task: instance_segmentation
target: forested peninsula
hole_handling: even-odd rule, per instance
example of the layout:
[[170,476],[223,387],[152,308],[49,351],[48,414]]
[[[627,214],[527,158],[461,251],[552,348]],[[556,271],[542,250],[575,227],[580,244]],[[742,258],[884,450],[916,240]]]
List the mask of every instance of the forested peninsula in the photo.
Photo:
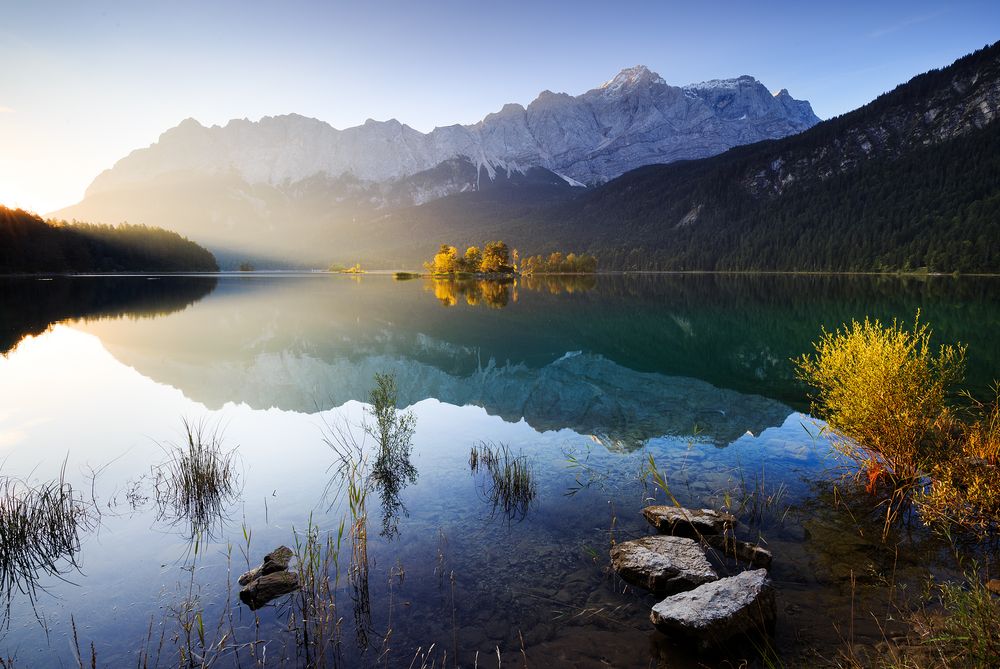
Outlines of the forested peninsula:
[[160,228],[124,223],[115,226],[61,221],[47,221],[32,212],[0,206],[0,274],[101,273],[136,272],[214,272],[219,270],[215,257],[210,251],[176,233]]

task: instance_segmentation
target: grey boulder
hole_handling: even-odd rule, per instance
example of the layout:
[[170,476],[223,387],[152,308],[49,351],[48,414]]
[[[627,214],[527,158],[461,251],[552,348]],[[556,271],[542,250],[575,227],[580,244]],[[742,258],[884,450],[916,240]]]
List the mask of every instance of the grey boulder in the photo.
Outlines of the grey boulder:
[[287,571],[293,554],[290,548],[284,546],[280,546],[265,556],[261,565],[242,574],[238,581],[242,588],[239,594],[241,600],[252,610],[256,610],[275,598],[297,590],[299,586],[298,573]]
[[702,585],[690,591],[670,596],[652,607],[651,620],[658,630],[667,634],[680,634],[695,640],[704,647],[723,642],[738,635],[772,630],[775,619],[775,606],[774,591],[765,569],[757,569]]
[[615,545],[611,550],[612,567],[624,580],[659,594],[666,594],[687,590],[708,582],[715,581],[718,577],[698,543],[689,538],[661,535],[653,535]]

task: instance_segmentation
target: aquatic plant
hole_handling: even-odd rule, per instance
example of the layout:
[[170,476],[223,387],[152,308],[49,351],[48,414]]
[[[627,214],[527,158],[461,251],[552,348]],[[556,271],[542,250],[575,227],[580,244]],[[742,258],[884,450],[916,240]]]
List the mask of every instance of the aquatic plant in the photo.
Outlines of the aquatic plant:
[[18,592],[27,595],[33,606],[36,600],[39,579],[44,576],[58,576],[76,568],[75,555],[80,549],[80,531],[89,527],[92,523],[91,508],[64,478],[65,462],[58,479],[36,484],[10,477],[0,477],[0,589],[5,600],[4,622],[9,625],[9,611],[14,594]]
[[921,633],[923,643],[932,647],[939,658],[946,661],[942,663],[950,667],[978,667],[995,666],[1000,659],[1000,627],[997,623],[1000,618],[1000,599],[991,593],[975,574],[970,574],[966,584],[944,583],[937,587],[937,595],[944,615],[930,618]]
[[786,501],[788,489],[784,482],[772,486],[767,483],[766,469],[763,467],[748,480],[743,467],[739,465],[730,479],[731,484],[730,488],[722,492],[722,506],[748,526],[759,531],[774,523],[779,525],[783,523],[790,509]]
[[[416,480],[417,472],[410,460],[415,422],[413,412],[398,410],[395,378],[392,374],[380,373],[375,375],[375,386],[369,395],[370,407],[366,407],[360,433],[346,419],[334,424],[327,423],[324,440],[337,456],[331,468],[334,473],[324,496],[332,499],[331,506],[346,495],[350,522],[348,534],[351,540],[351,555],[348,574],[354,605],[355,630],[359,648],[366,649],[369,643],[368,635],[372,628],[369,589],[368,527],[367,498],[370,491],[378,490],[382,505],[382,535],[390,538],[398,533],[398,517],[407,513],[399,495],[405,487]],[[376,452],[372,466],[367,445],[367,438],[374,440]]]
[[501,511],[508,519],[523,518],[527,513],[531,503],[537,495],[537,487],[529,461],[523,454],[514,454],[508,445],[481,442],[471,448],[469,461],[471,471],[476,474],[483,470],[485,474],[481,481],[481,491],[492,506],[492,512]]
[[240,491],[235,459],[236,449],[224,449],[221,433],[216,429],[210,432],[204,421],[194,424],[184,419],[185,442],[181,444],[169,444],[164,449],[168,457],[166,461],[154,469],[156,501],[162,517],[190,523],[190,535],[195,540],[204,533],[211,534],[223,522],[226,506],[237,497]]
[[296,544],[295,555],[300,587],[295,597],[296,605],[289,617],[289,628],[296,636],[296,646],[303,657],[305,666],[319,668],[340,665],[341,632],[342,619],[338,614],[336,595],[340,579],[340,553],[345,531],[345,521],[341,521],[336,534],[329,532],[323,534],[318,526],[314,525],[311,516],[306,529],[302,534],[296,533]]
[[948,669],[975,669],[998,666],[1000,658],[1000,599],[987,588],[973,567],[964,574],[964,581],[936,583],[932,578],[927,583],[923,594],[916,603],[907,598],[894,602],[879,624],[882,629],[894,619],[907,623],[909,634],[884,639],[877,654],[871,655],[863,648],[855,647],[850,638],[846,640],[837,667],[848,669],[921,669],[925,667],[942,667]]

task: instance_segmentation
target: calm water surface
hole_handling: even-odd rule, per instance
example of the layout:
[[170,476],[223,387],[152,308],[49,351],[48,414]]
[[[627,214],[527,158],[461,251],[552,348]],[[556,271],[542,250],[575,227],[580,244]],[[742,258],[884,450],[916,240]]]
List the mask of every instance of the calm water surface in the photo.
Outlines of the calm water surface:
[[[919,530],[903,530],[880,549],[876,522],[837,510],[832,502],[838,466],[789,364],[821,331],[864,315],[911,320],[918,308],[939,341],[969,344],[969,388],[983,394],[1000,368],[1000,282],[985,278],[906,280],[867,277],[619,276],[524,281],[506,285],[393,280],[390,276],[254,276],[0,279],[0,448],[5,476],[40,482],[64,476],[94,507],[73,567],[62,560],[62,574],[22,579],[10,594],[0,652],[33,667],[75,666],[71,619],[84,650],[93,642],[100,666],[131,666],[151,627],[170,653],[180,604],[195,597],[209,622],[230,608],[240,637],[268,639],[271,658],[294,654],[282,633],[290,608],[284,599],[253,614],[240,604],[230,583],[246,568],[246,530],[253,564],[278,544],[292,545],[308,523],[336,532],[345,511],[331,474],[330,426],[361,423],[376,372],[395,374],[401,404],[416,415],[413,461],[418,474],[385,532],[377,496],[370,500],[368,595],[340,579],[343,666],[408,666],[419,647],[469,667],[500,650],[505,665],[554,666],[714,666],[722,660],[699,658],[651,629],[647,613],[655,599],[608,574],[608,545],[650,532],[638,511],[658,495],[641,474],[651,455],[684,505],[720,507],[756,490],[772,504],[740,509],[744,537],[761,536],[775,556],[772,574],[778,593],[777,651],[788,664],[808,666],[836,656],[854,620],[855,642],[881,639],[863,605],[878,606],[881,579],[918,582],[929,572],[952,573],[947,551]],[[240,490],[195,542],[190,520],[164,511],[156,502],[155,473],[169,443],[181,443],[184,419],[216,427],[236,456]],[[538,495],[525,514],[508,515],[493,507],[468,462],[470,447],[482,441],[504,443],[527,457],[538,480]]]

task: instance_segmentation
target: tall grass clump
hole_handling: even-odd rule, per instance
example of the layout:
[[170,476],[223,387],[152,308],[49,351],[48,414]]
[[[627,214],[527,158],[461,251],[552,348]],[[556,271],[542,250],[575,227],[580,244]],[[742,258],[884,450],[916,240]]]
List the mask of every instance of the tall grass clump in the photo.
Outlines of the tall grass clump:
[[411,411],[400,411],[397,407],[397,387],[393,374],[377,373],[375,377],[375,386],[369,396],[370,403],[360,427],[345,421],[326,425],[325,441],[335,454],[336,460],[331,467],[334,475],[327,487],[327,497],[333,496],[332,505],[346,497],[350,520],[348,532],[351,543],[351,552],[348,575],[354,606],[355,630],[359,647],[366,650],[369,644],[368,633],[372,630],[369,586],[368,527],[367,499],[370,492],[378,490],[382,505],[382,535],[390,538],[398,534],[398,517],[407,513],[400,496],[403,489],[417,479],[417,469],[411,464],[412,442],[416,421]]
[[[90,508],[65,480],[63,470],[57,480],[35,484],[10,477],[0,477],[0,586],[6,604],[5,613],[9,613],[12,598],[17,591],[26,595],[34,606],[40,578],[44,576],[57,576],[75,568],[75,554],[80,550],[80,530],[88,528],[91,522]],[[9,623],[9,616],[5,616],[5,622]]]
[[[833,435],[834,447],[856,462],[870,492],[876,492],[881,484],[887,484],[890,495],[885,527],[903,505],[913,501],[925,521],[958,525],[985,534],[1000,525],[1000,411],[996,397],[991,405],[975,401],[968,393],[956,394],[951,389],[963,379],[966,347],[960,344],[932,347],[930,326],[919,321],[919,311],[910,330],[895,321],[890,325],[866,319],[862,324],[855,321],[831,333],[824,331],[812,355],[805,355],[795,361],[797,376],[816,389],[811,410],[826,421]],[[957,407],[957,398],[969,400],[964,408]]]
[[939,586],[938,595],[944,614],[934,620],[923,630],[923,643],[935,649],[938,660],[947,667],[996,667],[1000,662],[1000,600],[993,595],[978,578],[972,577],[967,587],[959,584],[947,583]]
[[185,520],[191,522],[192,538],[213,530],[223,520],[226,507],[239,493],[239,481],[235,459],[235,449],[225,450],[219,430],[210,431],[204,423],[193,424],[184,420],[185,442],[181,444],[169,444],[166,448],[167,460],[155,469],[155,493],[161,516],[171,517],[176,521]]
[[524,455],[513,453],[507,444],[480,443],[472,447],[469,461],[471,470],[474,474],[485,471],[481,486],[483,494],[491,504],[494,513],[500,511],[510,519],[526,517],[531,503],[536,497],[537,487],[530,464]]
[[904,643],[884,643],[882,653],[865,661],[847,650],[838,666],[853,669],[871,668],[876,669],[921,669],[933,667],[948,669],[976,669],[1000,666],[1000,598],[990,592],[974,573],[967,575],[968,583],[949,583],[933,584],[926,594],[927,598],[914,610],[901,610],[900,617],[912,626],[912,631]]
[[367,434],[377,441],[378,451],[372,472],[372,479],[380,495],[383,511],[383,536],[392,536],[398,533],[398,517],[407,514],[400,497],[402,490],[408,485],[417,481],[417,471],[411,461],[413,435],[415,431],[416,419],[412,411],[398,411],[397,406],[398,397],[395,376],[378,372],[375,376],[375,387],[369,395],[371,406],[364,427]]
[[991,403],[980,402],[966,395],[970,403],[967,419],[963,420],[949,413],[941,419],[942,449],[952,457],[940,458],[932,464],[928,483],[916,496],[917,505],[925,517],[938,522],[954,524],[984,534],[1000,527],[1000,385],[994,387],[994,397]]
[[340,552],[345,531],[345,524],[342,520],[336,533],[322,533],[311,519],[303,535],[296,534],[296,561],[300,585],[289,621],[289,626],[296,636],[296,646],[305,666],[318,669],[330,666],[340,666],[341,636],[342,619],[338,614],[336,595],[340,579]]

